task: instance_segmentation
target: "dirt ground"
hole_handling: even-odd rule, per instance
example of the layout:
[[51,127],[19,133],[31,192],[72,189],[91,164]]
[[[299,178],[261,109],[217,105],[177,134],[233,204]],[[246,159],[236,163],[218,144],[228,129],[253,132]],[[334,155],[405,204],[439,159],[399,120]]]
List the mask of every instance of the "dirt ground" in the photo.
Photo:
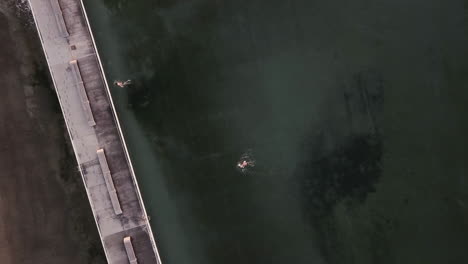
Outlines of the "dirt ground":
[[38,38],[33,25],[28,22],[27,14],[19,12],[15,6],[18,1],[2,0],[0,4],[0,165],[0,264],[26,264],[30,263],[61,264],[105,263],[102,248],[80,176],[78,172],[75,159],[71,151],[57,99],[49,81],[48,72]]

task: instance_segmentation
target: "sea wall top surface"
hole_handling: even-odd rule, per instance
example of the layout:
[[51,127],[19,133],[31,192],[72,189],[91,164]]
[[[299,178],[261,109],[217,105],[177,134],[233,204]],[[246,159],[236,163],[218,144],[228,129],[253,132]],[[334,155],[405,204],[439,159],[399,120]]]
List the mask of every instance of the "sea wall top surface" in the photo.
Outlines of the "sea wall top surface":
[[[82,4],[79,0],[30,0],[31,7],[55,88],[57,93],[86,189],[106,255],[109,263],[128,263],[129,259],[124,243],[124,237],[130,237],[138,263],[161,263],[154,240],[123,138],[102,69]],[[99,150],[105,153],[108,171],[103,172],[98,156]],[[82,79],[77,83],[77,71]],[[114,188],[107,188],[111,180]],[[88,101],[83,101],[83,91]]]

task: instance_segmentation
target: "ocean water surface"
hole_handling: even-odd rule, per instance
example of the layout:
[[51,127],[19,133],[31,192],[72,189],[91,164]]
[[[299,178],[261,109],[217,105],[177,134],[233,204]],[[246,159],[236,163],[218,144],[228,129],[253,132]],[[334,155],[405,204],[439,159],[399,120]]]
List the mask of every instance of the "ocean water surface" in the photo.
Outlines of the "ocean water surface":
[[[125,88],[112,87],[113,95],[157,242],[164,263],[257,263],[468,263],[468,213],[467,158],[468,42],[467,1],[395,1],[225,0],[84,0],[109,82],[131,79],[133,84]],[[238,167],[244,160],[255,162],[242,169]]]

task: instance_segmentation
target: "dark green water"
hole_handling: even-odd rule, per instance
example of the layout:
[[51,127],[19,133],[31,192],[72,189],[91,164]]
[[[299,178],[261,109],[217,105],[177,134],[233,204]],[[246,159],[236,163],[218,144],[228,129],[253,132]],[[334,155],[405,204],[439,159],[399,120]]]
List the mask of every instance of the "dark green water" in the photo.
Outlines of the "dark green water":
[[[360,263],[468,263],[468,180],[467,176],[468,94],[468,1],[393,1],[227,0],[223,1],[209,0],[85,0],[86,6],[109,80],[132,78],[133,85],[125,89],[113,87],[113,93],[148,211],[164,263]],[[256,166],[243,173],[235,168],[240,156],[249,150],[256,159]]]

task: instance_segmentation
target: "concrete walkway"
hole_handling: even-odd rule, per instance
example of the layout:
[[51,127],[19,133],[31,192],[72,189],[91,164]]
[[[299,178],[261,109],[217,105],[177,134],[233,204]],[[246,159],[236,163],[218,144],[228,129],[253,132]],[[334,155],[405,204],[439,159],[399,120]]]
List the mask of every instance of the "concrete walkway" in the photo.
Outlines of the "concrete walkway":
[[109,263],[160,263],[160,259],[129,158],[110,94],[95,47],[82,3],[78,0],[29,0],[36,24],[70,136],[96,222],[106,254]]

